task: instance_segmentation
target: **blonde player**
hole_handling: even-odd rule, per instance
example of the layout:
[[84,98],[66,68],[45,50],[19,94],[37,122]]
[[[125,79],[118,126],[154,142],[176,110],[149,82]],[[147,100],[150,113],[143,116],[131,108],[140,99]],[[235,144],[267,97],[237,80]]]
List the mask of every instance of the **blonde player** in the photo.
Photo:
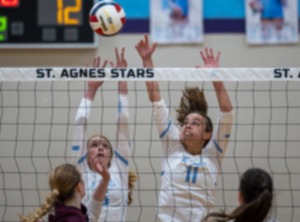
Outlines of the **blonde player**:
[[[51,192],[48,196],[44,204],[33,213],[28,216],[20,216],[20,220],[23,222],[36,222],[45,215],[53,208],[53,212],[49,213],[48,220],[50,222],[97,222],[101,209],[101,204],[104,198],[106,190],[108,186],[110,175],[107,169],[107,163],[97,160],[96,156],[91,156],[90,163],[93,170],[101,175],[103,179],[98,182],[92,198],[86,205],[82,204],[81,202],[86,193],[82,176],[76,167],[71,164],[63,164],[55,168],[49,176],[49,185],[51,189]],[[109,157],[112,154],[107,153]]]
[[[100,151],[102,147],[111,149],[113,155],[109,170],[111,175],[111,177],[106,195],[103,203],[102,210],[99,221],[126,221],[127,207],[131,198],[128,194],[131,193],[129,189],[137,177],[129,172],[129,164],[128,159],[131,152],[129,137],[128,120],[129,115],[128,106],[128,97],[127,82],[119,82],[119,93],[116,144],[112,145],[106,137],[102,135],[95,135],[87,140],[86,133],[86,128],[91,106],[97,91],[103,82],[95,81],[93,82],[88,82],[87,89],[78,109],[75,121],[76,125],[74,133],[72,149],[72,155],[76,158],[86,184],[86,188],[87,194],[83,201],[86,202],[92,198],[92,193],[101,177],[94,172],[90,167],[89,160],[89,156],[91,152],[97,152],[99,158],[103,158],[103,157]],[[127,62],[124,56],[124,47],[119,55],[117,48],[116,51],[116,56],[117,62],[116,67],[127,67]],[[99,67],[100,61],[99,57],[94,66]]]
[[[230,100],[224,85],[222,82],[213,82],[220,108],[219,120],[214,131],[210,118],[206,115],[207,105],[203,93],[197,87],[185,89],[179,108],[177,109],[179,122],[182,127],[178,129],[170,117],[169,110],[165,102],[161,97],[158,82],[146,82],[149,99],[153,104],[154,120],[156,122],[163,148],[163,155],[161,177],[161,187],[159,195],[159,202],[158,217],[160,221],[200,221],[214,205],[215,201],[215,192],[217,184],[217,178],[221,170],[221,164],[227,149],[228,140],[230,135],[232,120],[232,108]],[[148,35],[135,46],[143,61],[144,67],[153,67],[152,56],[157,44],[149,45]],[[205,52],[200,52],[206,67],[218,67],[220,53],[215,57],[212,50],[205,49]]]

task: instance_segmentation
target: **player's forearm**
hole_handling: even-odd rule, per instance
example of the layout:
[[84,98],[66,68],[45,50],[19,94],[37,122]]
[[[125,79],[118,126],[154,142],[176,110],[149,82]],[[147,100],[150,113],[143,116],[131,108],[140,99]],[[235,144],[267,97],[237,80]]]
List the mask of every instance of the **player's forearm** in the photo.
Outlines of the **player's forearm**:
[[93,195],[93,199],[97,201],[102,203],[104,199],[107,189],[109,182],[109,180],[102,180],[101,182],[96,189]]
[[143,66],[146,68],[150,68],[154,67],[153,61],[151,57],[143,59]]
[[228,112],[232,111],[232,105],[230,99],[230,98],[225,87],[224,83],[220,81],[215,81],[217,82],[213,82],[213,84],[217,97],[217,98],[219,105],[221,111],[224,112]]
[[93,200],[90,200],[86,206],[87,207],[89,212],[90,212],[90,215],[91,219],[90,217],[91,222],[97,222],[100,214],[101,212],[102,206],[102,202],[97,201],[92,199]]
[[91,101],[93,101],[95,97],[97,91],[98,90],[93,88],[89,88],[85,91],[84,96],[84,98],[89,99]]
[[156,81],[148,81],[150,82],[146,82],[146,85],[148,93],[148,97],[151,102],[153,102],[160,101],[161,99],[160,91],[158,82]]

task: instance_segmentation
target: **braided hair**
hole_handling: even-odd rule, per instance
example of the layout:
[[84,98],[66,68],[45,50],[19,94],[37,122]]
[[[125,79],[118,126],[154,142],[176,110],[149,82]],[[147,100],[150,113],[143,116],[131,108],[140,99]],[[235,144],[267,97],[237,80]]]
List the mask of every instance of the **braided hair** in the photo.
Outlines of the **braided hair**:
[[36,222],[40,218],[47,214],[51,209],[56,202],[64,203],[64,202],[69,200],[73,198],[75,193],[75,189],[81,180],[81,174],[74,165],[70,164],[62,164],[54,169],[51,173],[49,177],[49,185],[52,191],[48,195],[44,203],[32,213],[27,216],[19,215],[20,220],[23,222]]

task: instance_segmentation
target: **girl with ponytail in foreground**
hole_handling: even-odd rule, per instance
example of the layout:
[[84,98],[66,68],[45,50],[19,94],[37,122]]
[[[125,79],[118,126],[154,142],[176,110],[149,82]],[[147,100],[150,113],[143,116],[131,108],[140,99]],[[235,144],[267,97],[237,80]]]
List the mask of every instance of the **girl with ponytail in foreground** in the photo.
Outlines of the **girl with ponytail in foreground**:
[[245,172],[241,178],[240,183],[238,198],[240,205],[234,211],[229,214],[224,212],[216,213],[210,213],[204,218],[203,222],[223,222],[227,221],[238,222],[276,222],[276,220],[268,217],[268,215],[272,206],[273,196],[273,184],[271,176],[265,171],[261,169],[257,168],[251,168]]
[[63,164],[55,168],[49,177],[49,184],[51,191],[47,197],[43,205],[28,216],[20,216],[20,220],[23,222],[36,222],[50,211],[48,218],[48,222],[90,222],[88,221],[97,222],[101,210],[102,204],[108,185],[110,179],[110,175],[105,165],[97,161],[98,158],[90,158],[91,164],[96,172],[100,174],[103,178],[95,190],[93,198],[86,206],[81,203],[82,200],[85,195],[85,186],[80,173],[74,165],[70,164]]

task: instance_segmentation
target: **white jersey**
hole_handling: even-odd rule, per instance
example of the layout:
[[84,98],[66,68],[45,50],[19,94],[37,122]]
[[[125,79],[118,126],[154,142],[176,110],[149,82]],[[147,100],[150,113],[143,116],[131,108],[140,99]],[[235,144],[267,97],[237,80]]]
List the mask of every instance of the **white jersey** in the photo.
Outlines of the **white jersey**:
[[[102,207],[101,214],[98,221],[126,221],[128,193],[128,176],[129,164],[128,159],[131,152],[129,140],[128,118],[129,114],[128,109],[128,101],[127,96],[120,95],[119,100],[116,141],[112,145],[114,149],[114,153],[109,170],[111,177]],[[72,156],[78,165],[84,180],[86,188],[86,195],[83,200],[83,203],[88,203],[92,197],[95,189],[101,181],[102,177],[89,169],[86,158],[87,156],[87,139],[86,126],[91,107],[91,101],[83,98],[77,112],[76,118],[75,120],[76,124],[73,137],[72,151]]]
[[228,139],[230,135],[232,120],[232,112],[220,113],[219,121],[210,141],[202,151],[202,155],[192,155],[187,152],[180,141],[180,130],[175,126],[170,118],[169,111],[163,99],[158,102],[154,102],[154,117],[162,141],[163,151],[163,155],[161,177],[161,187],[159,195],[159,202],[158,217],[160,221],[181,221],[199,221],[206,216],[208,210],[214,206],[215,200],[215,191],[217,184],[217,178],[220,173],[222,160],[227,149]]

